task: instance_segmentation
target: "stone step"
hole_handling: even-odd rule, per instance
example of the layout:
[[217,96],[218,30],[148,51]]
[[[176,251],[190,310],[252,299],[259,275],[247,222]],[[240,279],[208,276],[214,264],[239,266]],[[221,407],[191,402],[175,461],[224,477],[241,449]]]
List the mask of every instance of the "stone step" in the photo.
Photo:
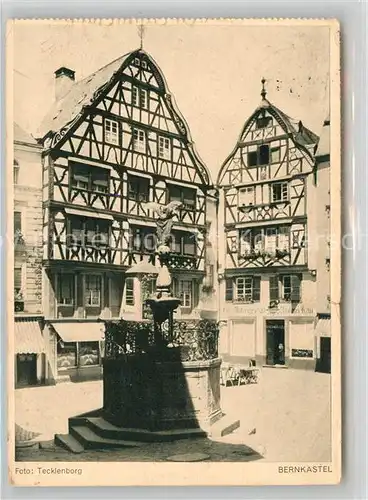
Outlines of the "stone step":
[[233,432],[240,427],[240,420],[225,414],[221,418],[211,425],[208,433],[208,437],[215,438],[223,437]]
[[70,376],[67,374],[63,375],[58,375],[56,378],[56,384],[70,382]]
[[70,434],[56,434],[54,439],[55,443],[56,444],[69,451],[76,454],[81,453],[85,450],[82,444],[75,438]]
[[141,442],[130,441],[126,441],[122,439],[112,439],[100,436],[91,429],[84,425],[78,426],[71,426],[71,434],[78,442],[82,444],[85,449],[97,449],[116,448],[135,447],[143,445]]
[[104,437],[112,439],[134,440],[142,443],[147,442],[156,442],[171,441],[183,439],[206,437],[207,433],[203,430],[199,428],[179,429],[160,431],[151,431],[143,429],[118,427],[101,417],[93,417],[85,419],[85,425],[92,429],[97,434]]

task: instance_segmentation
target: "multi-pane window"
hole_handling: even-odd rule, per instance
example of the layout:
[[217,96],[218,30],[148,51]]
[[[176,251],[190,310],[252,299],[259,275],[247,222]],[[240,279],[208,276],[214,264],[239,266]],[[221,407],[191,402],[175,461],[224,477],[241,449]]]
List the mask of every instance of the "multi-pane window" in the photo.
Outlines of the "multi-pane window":
[[108,170],[97,167],[92,167],[85,165],[76,164],[72,166],[71,173],[71,187],[75,189],[87,190],[106,194],[109,190],[109,174]]
[[128,198],[135,201],[142,202],[149,202],[149,179],[141,177],[129,176],[128,181]]
[[110,144],[117,145],[118,145],[119,141],[119,126],[118,122],[110,119],[105,119],[104,123],[105,127],[105,141]]
[[192,281],[188,280],[179,280],[178,285],[178,297],[181,301],[181,306],[185,308],[190,308],[192,307],[193,299],[193,285]]
[[158,145],[159,157],[165,159],[170,159],[171,155],[171,143],[169,138],[161,136],[159,136],[159,143]]
[[226,281],[225,298],[226,301],[249,302],[260,302],[260,296],[261,278],[258,276],[242,276],[234,279],[229,277]]
[[249,229],[240,231],[240,255],[246,255],[253,252],[262,252],[264,251],[272,253],[278,250],[280,251],[289,252],[290,248],[290,230],[289,226],[280,226],[276,227],[270,228]]
[[246,276],[248,277],[240,277],[236,278],[235,287],[235,299],[238,301],[248,302],[259,301],[260,299],[260,277]]
[[145,152],[146,142],[146,138],[145,133],[143,130],[139,129],[134,129],[133,132],[133,146],[134,150],[142,152]]
[[132,92],[132,104],[137,107],[140,107],[144,109],[147,109],[148,100],[147,97],[147,91],[144,89],[139,89],[138,87],[134,86],[133,85]]
[[137,226],[138,227],[132,227],[131,239],[130,243],[130,247],[133,252],[150,253],[154,251],[156,247],[156,233],[154,228],[145,227],[141,227]]
[[76,245],[80,246],[105,247],[109,245],[109,223],[104,220],[99,220],[91,218],[83,219],[76,217],[70,217],[70,235],[68,238],[68,245],[71,246]]
[[126,305],[134,306],[135,303],[134,298],[134,279],[130,277],[127,277],[125,281],[125,299]]
[[178,201],[182,203],[185,210],[194,211],[196,206],[196,190],[194,189],[182,187],[171,185],[169,188],[168,194],[169,202],[174,201]]
[[287,182],[281,182],[277,183],[273,183],[271,186],[271,198],[272,202],[276,202],[287,201],[288,199],[288,186]]
[[196,255],[196,238],[194,233],[187,232],[181,231],[173,231],[171,237],[171,250],[175,253],[191,256]]
[[96,247],[104,247],[108,245],[109,241],[109,224],[105,221],[101,220],[97,221],[91,218],[86,220],[85,227],[86,245]]
[[96,306],[96,307],[100,306],[101,302],[101,293],[102,289],[101,284],[101,276],[97,275],[87,274],[85,277],[85,306],[89,306],[91,307]]
[[252,186],[251,186],[239,189],[239,205],[244,205],[246,206],[253,205],[255,200],[255,194],[254,187]]
[[75,289],[74,274],[59,274],[57,281],[58,286],[57,289],[57,300],[58,304],[63,305],[74,305],[74,295]]
[[248,152],[248,165],[249,167],[259,165],[265,165],[269,163],[270,157],[270,149],[268,145],[260,145],[262,146],[258,146],[256,150]]
[[270,301],[282,300],[283,301],[299,302],[301,298],[300,292],[301,286],[301,279],[300,275],[274,275],[270,277],[269,281]]

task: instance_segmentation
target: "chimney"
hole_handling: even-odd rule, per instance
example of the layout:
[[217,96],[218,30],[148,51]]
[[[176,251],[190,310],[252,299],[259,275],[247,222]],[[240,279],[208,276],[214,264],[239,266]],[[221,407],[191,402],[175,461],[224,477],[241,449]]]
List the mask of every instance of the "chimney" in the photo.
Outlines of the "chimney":
[[55,73],[55,99],[56,101],[60,99],[66,95],[70,89],[75,80],[75,71],[72,70],[66,67],[60,67]]

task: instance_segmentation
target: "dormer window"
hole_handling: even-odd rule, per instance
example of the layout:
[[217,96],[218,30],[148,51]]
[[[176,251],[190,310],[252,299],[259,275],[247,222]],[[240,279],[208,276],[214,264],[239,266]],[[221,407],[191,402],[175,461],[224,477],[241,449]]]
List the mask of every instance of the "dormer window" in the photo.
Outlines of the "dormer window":
[[159,139],[159,145],[158,149],[159,153],[159,157],[165,159],[170,159],[171,155],[171,145],[170,140],[169,138],[160,136]]
[[119,140],[118,133],[119,126],[118,128],[118,122],[113,120],[107,119],[105,119],[105,141],[110,144],[117,145],[118,145]]
[[265,128],[268,126],[272,126],[272,117],[268,116],[263,116],[265,117],[261,117],[257,118],[256,123],[256,128],[259,129]]
[[138,129],[134,129],[133,134],[133,144],[134,150],[142,152],[145,152],[145,147],[146,141],[145,132],[142,130]]

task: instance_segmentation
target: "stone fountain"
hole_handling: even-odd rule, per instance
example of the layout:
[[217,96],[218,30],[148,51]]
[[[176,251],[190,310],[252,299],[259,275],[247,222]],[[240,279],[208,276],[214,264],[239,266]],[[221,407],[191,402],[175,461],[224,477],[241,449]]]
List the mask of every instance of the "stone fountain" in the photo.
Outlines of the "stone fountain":
[[[156,246],[157,275],[156,292],[146,300],[152,311],[153,320],[131,321],[105,321],[105,353],[103,361],[103,408],[98,411],[98,415],[82,415],[69,420],[69,428],[72,435],[81,436],[83,425],[99,437],[93,437],[96,446],[104,447],[107,439],[114,439],[115,447],[121,438],[124,447],[127,441],[153,441],[223,435],[239,427],[240,422],[224,416],[220,403],[220,372],[221,360],[218,356],[218,324],[212,320],[174,320],[174,313],[181,301],[171,294],[171,277],[169,269],[170,252],[169,241],[174,216],[181,204],[173,202],[166,206],[147,204],[156,216],[158,242]],[[64,437],[59,437],[59,442],[66,442]]]

